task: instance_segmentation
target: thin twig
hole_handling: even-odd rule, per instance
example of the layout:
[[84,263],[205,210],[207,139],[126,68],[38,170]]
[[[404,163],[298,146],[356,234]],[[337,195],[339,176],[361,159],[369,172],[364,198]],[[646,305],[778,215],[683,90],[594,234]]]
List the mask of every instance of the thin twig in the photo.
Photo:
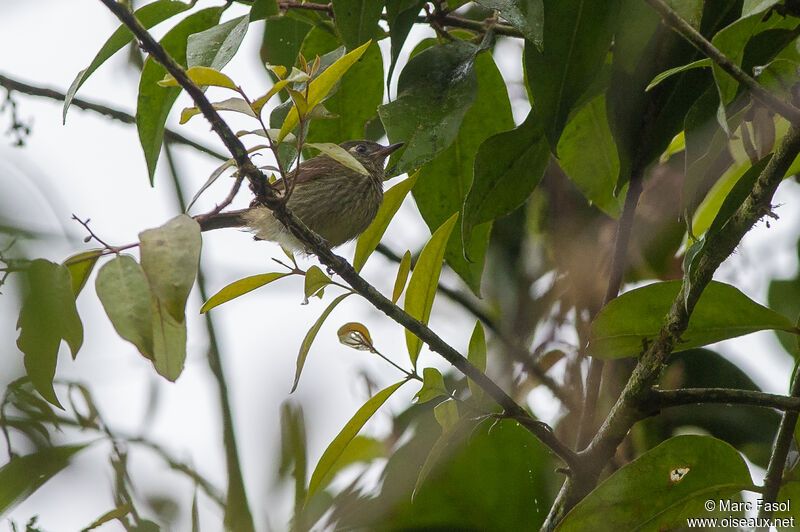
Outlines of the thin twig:
[[684,20],[662,0],[644,0],[656,11],[660,14],[665,23],[671,27],[705,55],[714,61],[726,72],[750,91],[753,97],[767,107],[788,120],[795,126],[800,126],[800,109],[780,100],[774,96],[743,70],[726,56],[692,26]]
[[756,391],[724,388],[688,388],[673,390],[662,390],[654,389],[643,403],[654,411],[666,408],[683,406],[693,404],[701,404],[714,403],[747,405],[787,411],[800,411],[800,397],[779,395]]
[[[15,91],[32,96],[43,97],[58,101],[64,101],[66,94],[56,90],[27,84],[0,74],[0,85],[11,91]],[[137,119],[132,115],[120,110],[83,99],[74,98],[71,105],[84,110],[92,111],[102,115],[127,124],[135,124]],[[227,157],[208,147],[194,141],[166,127],[164,131],[165,140],[186,145],[213,157],[225,161]]]
[[[639,164],[631,175],[622,213],[618,222],[611,268],[603,305],[607,304],[618,295],[622,284],[627,263],[627,256],[636,208],[643,189],[643,180],[644,168]],[[590,441],[595,425],[596,406],[600,390],[604,361],[594,356],[590,362],[586,381],[584,401],[578,430],[577,449],[583,449]]]
[[[763,504],[759,511],[759,518],[766,519],[770,518],[773,512],[771,508],[772,503],[776,502],[781,486],[786,465],[787,457],[793,441],[795,428],[798,420],[798,410],[787,410],[783,413],[768,465],[767,472],[764,481]],[[794,373],[790,392],[793,399],[800,400],[800,374],[797,366]],[[759,530],[767,531],[766,527]]]
[[127,7],[113,0],[101,0],[139,40],[143,48],[170,73],[186,91],[206,118],[233,156],[240,172],[246,176],[258,201],[272,210],[275,216],[326,266],[337,273],[359,294],[392,319],[406,328],[477,384],[503,408],[505,412],[538,438],[573,469],[578,466],[575,453],[556,437],[551,427],[535,419],[493,381],[423,323],[406,313],[365,281],[345,259],[333,253],[320,237],[309,229],[293,215],[273,192],[266,177],[250,160],[246,149],[239,139],[219,115],[201,89],[189,79],[184,69],[158,44]]

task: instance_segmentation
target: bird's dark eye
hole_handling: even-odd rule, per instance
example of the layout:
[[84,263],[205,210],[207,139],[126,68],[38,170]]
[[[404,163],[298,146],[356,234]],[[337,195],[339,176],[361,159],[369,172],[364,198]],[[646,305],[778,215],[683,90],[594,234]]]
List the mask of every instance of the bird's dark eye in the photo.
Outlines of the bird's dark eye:
[[356,148],[356,152],[364,154],[367,150],[367,147],[364,145],[358,145]]

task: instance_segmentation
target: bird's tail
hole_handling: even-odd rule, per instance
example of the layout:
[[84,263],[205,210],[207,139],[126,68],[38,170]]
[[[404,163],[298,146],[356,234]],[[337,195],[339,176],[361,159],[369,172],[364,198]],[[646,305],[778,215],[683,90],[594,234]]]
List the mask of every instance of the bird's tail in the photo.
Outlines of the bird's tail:
[[247,208],[242,210],[239,210],[219,213],[209,216],[200,216],[195,219],[200,225],[202,231],[206,231],[224,228],[239,227],[243,227],[246,225],[243,214],[247,212]]

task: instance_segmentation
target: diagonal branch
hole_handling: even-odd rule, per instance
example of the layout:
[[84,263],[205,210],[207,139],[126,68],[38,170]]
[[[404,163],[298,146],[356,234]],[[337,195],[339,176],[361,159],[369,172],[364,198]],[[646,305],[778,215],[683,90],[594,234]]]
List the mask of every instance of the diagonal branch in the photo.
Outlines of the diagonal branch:
[[703,291],[719,266],[735,249],[743,237],[757,221],[770,212],[772,197],[792,162],[800,152],[800,128],[793,126],[784,138],[743,203],[717,234],[709,240],[705,253],[701,256],[688,284],[684,282],[666,318],[659,334],[640,358],[631,376],[608,416],[587,449],[578,454],[581,466],[576,474],[566,480],[542,529],[551,531],[571,508],[594,488],[601,472],[634,424],[649,414],[645,406],[652,387],[656,384],[666,362],[688,325],[691,314]]
[[345,259],[333,253],[322,240],[293,215],[273,192],[264,174],[250,161],[245,147],[215,110],[200,88],[191,81],[182,67],[158,44],[127,7],[113,0],[101,0],[139,40],[143,49],[164,66],[191,97],[233,156],[239,170],[249,181],[258,201],[272,210],[274,214],[291,232],[300,241],[319,258],[320,262],[334,271],[358,293],[386,315],[412,332],[431,348],[477,384],[502,407],[506,416],[514,419],[537,437],[573,469],[578,466],[575,453],[555,436],[551,428],[546,424],[536,420],[510,397],[493,381],[424,324],[399,308],[359,275]]
[[728,58],[692,26],[684,20],[662,0],[644,0],[656,11],[660,14],[664,21],[706,56],[711,59],[730,75],[749,90],[754,98],[773,111],[787,119],[795,126],[800,126],[800,109],[786,103],[775,97],[736,64]]

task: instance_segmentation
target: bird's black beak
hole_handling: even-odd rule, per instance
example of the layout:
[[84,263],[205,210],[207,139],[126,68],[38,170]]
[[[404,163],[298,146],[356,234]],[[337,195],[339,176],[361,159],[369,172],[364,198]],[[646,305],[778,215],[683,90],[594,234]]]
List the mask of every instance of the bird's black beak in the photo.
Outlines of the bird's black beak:
[[384,147],[375,154],[384,157],[388,157],[392,153],[400,148],[406,143],[400,142],[398,143],[392,144],[388,146]]

